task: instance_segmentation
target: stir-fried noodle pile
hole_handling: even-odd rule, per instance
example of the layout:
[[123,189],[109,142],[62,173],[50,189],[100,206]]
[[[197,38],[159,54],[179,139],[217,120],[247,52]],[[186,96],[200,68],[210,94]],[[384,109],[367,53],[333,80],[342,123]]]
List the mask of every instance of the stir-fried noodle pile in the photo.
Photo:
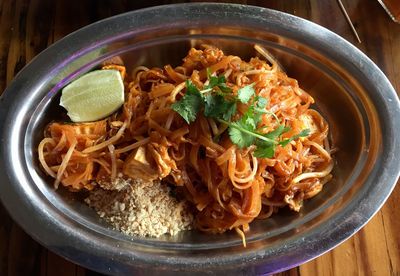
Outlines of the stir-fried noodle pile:
[[[262,58],[255,57],[246,62],[237,56],[225,55],[221,50],[211,46],[205,46],[202,50],[192,48],[183,60],[183,64],[175,68],[170,65],[159,68],[148,68],[141,66],[135,68],[130,75],[125,73],[125,67],[121,65],[105,66],[120,71],[125,81],[125,102],[120,111],[105,119],[94,122],[76,124],[53,122],[47,127],[44,138],[38,147],[39,159],[45,171],[55,179],[55,186],[63,185],[72,190],[91,189],[101,181],[111,181],[118,177],[151,180],[160,179],[177,187],[195,208],[195,226],[202,231],[220,233],[233,228],[242,236],[249,230],[249,224],[256,218],[266,218],[286,205],[297,212],[302,207],[303,201],[318,194],[326,182],[330,180],[333,163],[328,137],[328,124],[318,112],[309,106],[314,102],[312,97],[300,88],[296,80],[289,77],[262,47],[255,46]],[[256,93],[252,97],[261,97],[266,100],[256,126],[257,133],[261,135],[270,133],[283,125],[285,129],[276,141],[287,140],[308,128],[308,135],[289,140],[287,144],[275,144],[270,158],[255,156],[256,144],[244,147],[232,142],[226,122],[209,117],[200,111],[194,121],[189,124],[171,106],[183,98],[188,89],[188,81],[203,93],[210,81],[210,76],[222,76],[223,86],[229,88],[231,95],[227,95],[216,86],[213,93],[236,97],[240,88],[250,85]],[[243,117],[251,104],[237,101],[237,110],[229,121],[234,122]]]

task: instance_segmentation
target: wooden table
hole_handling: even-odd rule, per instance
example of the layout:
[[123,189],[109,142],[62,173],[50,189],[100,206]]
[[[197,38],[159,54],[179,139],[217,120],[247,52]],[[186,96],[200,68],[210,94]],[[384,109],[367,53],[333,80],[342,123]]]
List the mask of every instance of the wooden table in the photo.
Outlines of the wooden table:
[[[185,1],[128,1],[110,0],[94,1],[12,0],[1,0],[0,5],[0,93],[4,90],[19,70],[36,55],[48,46],[71,32],[100,19],[135,9],[151,6]],[[376,0],[342,0],[362,40],[361,45],[357,42],[335,0],[266,0],[264,1],[223,1],[262,6],[278,10],[305,18],[326,27],[340,35],[355,45],[373,60],[389,78],[396,90],[400,92],[400,24],[393,23]],[[398,185],[384,206],[364,228],[351,238],[333,250],[314,260],[278,275],[400,275],[400,186]],[[94,272],[85,269],[67,261],[44,248],[34,241],[15,224],[1,205],[0,207],[0,275],[99,275]]]

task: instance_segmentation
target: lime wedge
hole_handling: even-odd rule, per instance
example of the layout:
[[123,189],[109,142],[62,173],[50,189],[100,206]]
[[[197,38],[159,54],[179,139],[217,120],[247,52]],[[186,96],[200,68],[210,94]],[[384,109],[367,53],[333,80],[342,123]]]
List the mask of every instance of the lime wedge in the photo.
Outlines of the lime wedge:
[[124,83],[118,70],[96,70],[84,75],[63,88],[60,103],[68,112],[68,115],[73,122],[86,122],[95,121],[106,117],[116,111],[124,102]]

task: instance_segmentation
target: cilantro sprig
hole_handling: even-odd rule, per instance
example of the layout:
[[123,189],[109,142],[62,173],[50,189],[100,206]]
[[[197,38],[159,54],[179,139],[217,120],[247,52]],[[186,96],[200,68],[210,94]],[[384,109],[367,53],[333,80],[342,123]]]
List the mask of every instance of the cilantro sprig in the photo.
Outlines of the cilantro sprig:
[[[226,84],[226,80],[224,76],[212,76],[209,70],[207,70],[208,83],[200,90],[189,80],[186,81],[186,93],[180,100],[172,104],[172,109],[178,113],[188,124],[195,121],[199,112],[203,111],[204,117],[214,118],[219,122],[228,125],[228,131],[231,141],[240,148],[248,147],[252,145],[257,145],[253,155],[259,158],[273,158],[275,151],[277,145],[285,146],[292,141],[309,135],[309,129],[304,129],[299,133],[287,139],[282,140],[280,136],[291,129],[280,124],[279,118],[274,113],[270,112],[265,109],[268,104],[268,99],[262,97],[255,94],[254,83],[250,84],[239,89],[236,96],[232,93],[232,89]],[[279,124],[277,128],[271,132],[265,133],[259,132],[258,126],[261,120],[263,114],[268,114],[274,117]],[[248,109],[241,117],[234,121],[232,119],[237,111],[237,103],[248,104]]]
[[198,89],[194,86],[190,80],[187,80],[186,83],[187,90],[185,94],[180,101],[176,102],[177,103],[172,104],[172,109],[174,110],[189,124],[195,120],[197,116],[203,105],[203,98]]
[[232,100],[227,100],[221,95],[216,95],[214,96],[210,94],[209,94],[205,96],[204,97],[204,114],[206,117],[217,118],[221,118],[224,120],[229,121],[231,118],[236,112],[237,107],[236,105],[236,101]]

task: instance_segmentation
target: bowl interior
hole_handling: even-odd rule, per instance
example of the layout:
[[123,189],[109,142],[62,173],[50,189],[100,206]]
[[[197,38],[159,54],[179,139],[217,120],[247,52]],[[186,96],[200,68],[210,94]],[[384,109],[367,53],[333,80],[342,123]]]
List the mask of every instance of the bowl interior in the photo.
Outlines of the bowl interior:
[[312,95],[316,102],[313,108],[319,110],[330,125],[330,137],[334,147],[338,149],[335,155],[336,164],[333,173],[333,178],[316,197],[306,201],[299,214],[284,208],[269,219],[254,221],[251,225],[251,231],[245,235],[249,244],[257,244],[257,241],[268,240],[270,246],[286,237],[308,231],[327,220],[343,208],[362,185],[361,175],[366,169],[365,164],[373,160],[376,153],[374,149],[379,137],[371,135],[372,122],[370,118],[374,117],[374,109],[368,105],[368,99],[364,95],[365,87],[350,75],[347,69],[317,49],[313,49],[298,41],[280,36],[271,32],[258,33],[253,30],[246,30],[242,28],[209,28],[203,29],[181,29],[171,33],[154,33],[150,39],[144,35],[128,35],[122,38],[108,43],[104,43],[83,52],[60,69],[46,88],[47,92],[35,109],[29,123],[26,139],[26,147],[29,152],[26,162],[34,164],[30,173],[35,176],[37,187],[52,205],[69,218],[101,234],[117,240],[138,242],[144,245],[178,249],[193,248],[204,249],[240,246],[242,240],[234,233],[227,233],[219,235],[209,235],[194,231],[183,232],[173,237],[166,235],[158,239],[148,238],[129,237],[111,229],[89,208],[82,201],[83,194],[71,193],[61,189],[55,191],[52,186],[52,180],[43,173],[38,164],[36,147],[42,138],[44,127],[51,121],[65,119],[65,110],[59,106],[60,88],[87,71],[97,67],[104,61],[119,55],[124,61],[129,73],[138,65],[144,65],[148,67],[161,66],[166,64],[179,65],[190,48],[206,44],[211,44],[221,48],[227,54],[237,55],[246,60],[258,54],[252,46],[257,43],[269,50],[281,63],[289,76],[298,80],[300,87]]

